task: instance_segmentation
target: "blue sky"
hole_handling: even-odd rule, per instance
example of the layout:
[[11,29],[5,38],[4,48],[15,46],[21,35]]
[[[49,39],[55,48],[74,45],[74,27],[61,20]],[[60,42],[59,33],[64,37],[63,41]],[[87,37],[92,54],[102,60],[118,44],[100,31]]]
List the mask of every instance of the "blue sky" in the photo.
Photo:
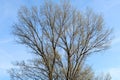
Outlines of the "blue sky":
[[[103,14],[106,26],[111,27],[114,29],[113,36],[114,34],[114,37],[110,49],[101,53],[95,54],[90,56],[87,60],[87,64],[91,65],[94,71],[98,73],[103,72],[108,72],[111,74],[112,78],[112,80],[120,80],[120,75],[119,77],[120,71],[120,44],[120,22],[120,0],[73,0],[72,3],[74,6],[81,10],[83,10],[87,7],[88,7],[92,8],[95,12]],[[11,34],[11,28],[15,21],[16,23],[17,17],[17,13],[19,8],[24,5],[29,7],[33,5],[35,6],[35,5],[37,6],[42,3],[41,2],[40,0],[0,0],[1,1],[0,4],[0,80],[10,80],[6,70],[7,70],[12,67],[12,65],[11,63],[17,60],[18,61],[20,61],[24,59],[27,59],[32,56],[31,55],[27,49],[23,46],[16,43],[15,44],[14,38]]]

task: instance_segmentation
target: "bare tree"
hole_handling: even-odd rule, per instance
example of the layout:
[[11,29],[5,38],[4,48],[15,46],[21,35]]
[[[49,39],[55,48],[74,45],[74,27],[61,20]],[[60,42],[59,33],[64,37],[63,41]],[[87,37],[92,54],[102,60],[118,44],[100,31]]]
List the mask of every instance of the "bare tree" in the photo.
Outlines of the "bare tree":
[[[100,15],[96,14],[91,10],[87,10],[87,11],[83,13],[76,9],[72,7],[72,5],[68,2],[56,3],[48,1],[45,1],[43,5],[42,4],[40,8],[32,7],[31,9],[24,7],[22,7],[18,14],[18,23],[16,23],[13,27],[13,31],[14,35],[18,38],[18,42],[26,46],[31,49],[33,54],[35,54],[38,58],[33,67],[32,64],[30,66],[23,63],[18,66],[22,66],[25,65],[25,67],[20,68],[21,70],[16,73],[16,71],[14,68],[13,71],[14,73],[11,74],[13,78],[17,77],[15,78],[22,80],[29,80],[32,76],[32,80],[37,80],[41,79],[46,80],[82,80],[80,79],[81,71],[81,66],[84,62],[87,57],[92,54],[106,49],[109,47],[111,30],[106,27],[105,28],[103,17]],[[35,77],[39,77],[39,79],[37,78]],[[18,75],[13,75],[16,74]],[[24,76],[25,78],[22,77]]]

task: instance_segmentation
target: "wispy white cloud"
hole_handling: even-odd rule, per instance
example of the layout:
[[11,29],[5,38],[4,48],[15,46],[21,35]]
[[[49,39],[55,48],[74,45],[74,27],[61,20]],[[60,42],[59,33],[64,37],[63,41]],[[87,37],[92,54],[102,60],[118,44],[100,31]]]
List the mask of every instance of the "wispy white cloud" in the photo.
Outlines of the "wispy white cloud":
[[0,39],[0,44],[5,44],[9,43],[13,41],[13,39],[9,38],[7,39]]
[[120,37],[118,37],[112,40],[112,45],[115,45],[120,43]]
[[10,61],[13,60],[12,55],[7,53],[9,52],[5,51],[7,50],[1,49],[0,49],[0,69],[4,69],[3,70],[10,68],[10,64],[11,66]]
[[3,70],[0,69],[0,80],[10,80],[9,75],[7,71]]
[[120,68],[112,68],[108,70],[112,78],[112,80],[120,80]]
[[[9,80],[8,77],[9,79],[9,75],[7,71],[11,68],[15,66],[11,63],[14,63],[16,61],[20,61],[24,59],[26,60],[30,58],[32,56],[28,54],[25,54],[27,53],[23,50],[22,52],[20,47],[18,51],[17,48],[18,47],[20,46],[15,45],[17,46],[13,46],[12,50],[14,50],[10,52],[8,51],[6,50],[8,49],[3,48],[2,49],[0,45],[0,80]],[[7,79],[2,79],[5,78]]]
[[8,72],[6,71],[12,67],[12,65],[10,61],[13,59],[11,55],[8,55],[8,52],[6,50],[2,49],[0,49],[0,79],[4,79],[5,80],[5,78],[7,79],[6,80],[9,78],[6,78],[6,76],[9,76]]

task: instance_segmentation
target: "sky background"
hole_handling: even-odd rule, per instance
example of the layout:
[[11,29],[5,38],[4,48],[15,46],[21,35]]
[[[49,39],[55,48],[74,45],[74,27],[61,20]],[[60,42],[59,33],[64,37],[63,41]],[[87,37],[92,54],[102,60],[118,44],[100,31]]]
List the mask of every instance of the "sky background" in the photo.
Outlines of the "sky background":
[[[106,26],[110,27],[110,28],[112,27],[114,31],[113,32],[114,37],[110,49],[101,53],[95,54],[90,56],[87,60],[87,64],[91,65],[93,69],[96,73],[106,72],[104,73],[108,72],[111,74],[112,78],[112,80],[120,80],[120,42],[120,0],[73,0],[73,1],[71,0],[71,2],[77,9],[84,10],[87,8],[85,7],[90,7],[94,12],[101,13],[104,17],[105,22]],[[0,80],[10,80],[9,75],[7,72],[7,70],[11,68],[13,62],[18,61],[24,60],[30,58],[31,58],[31,53],[30,55],[29,50],[22,45],[17,44],[14,40],[14,36],[12,34],[11,36],[12,25],[16,22],[17,18],[17,13],[21,6],[25,6],[29,7],[34,6],[38,6],[40,5],[42,0],[0,0]]]

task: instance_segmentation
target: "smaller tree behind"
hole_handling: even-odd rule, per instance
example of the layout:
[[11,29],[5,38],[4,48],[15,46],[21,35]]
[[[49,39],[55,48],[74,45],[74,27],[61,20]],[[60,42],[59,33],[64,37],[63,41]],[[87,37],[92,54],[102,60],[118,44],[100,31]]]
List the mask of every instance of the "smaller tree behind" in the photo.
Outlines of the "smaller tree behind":
[[[104,26],[104,22],[102,16],[96,14],[90,10],[86,11],[85,15],[81,12],[72,7],[72,5],[68,2],[59,3],[55,3],[48,1],[49,2],[46,1],[45,3],[41,5],[40,9],[38,9],[34,7],[31,9],[25,8],[27,7],[22,7],[18,14],[19,18],[19,22],[17,23],[13,26],[14,30],[13,31],[14,35],[18,37],[18,42],[26,46],[31,49],[34,55],[35,53],[38,58],[39,63],[35,64],[39,69],[35,70],[35,71],[31,69],[33,73],[39,73],[39,77],[42,79],[47,80],[80,80],[81,78],[81,67],[85,60],[88,56],[94,53],[99,52],[108,48],[110,40],[110,36],[111,30]],[[26,72],[32,65],[28,66],[23,63],[22,65],[20,63],[19,67],[23,66],[24,65],[28,67],[19,68],[21,69],[15,74],[14,74],[16,70],[13,69],[14,73],[12,73],[12,78],[16,77],[23,80],[25,80],[31,78],[33,74]],[[20,73],[21,75],[25,73],[28,76],[24,78],[23,77],[18,75],[16,76],[15,75]],[[39,80],[37,79],[33,76],[35,80]]]

